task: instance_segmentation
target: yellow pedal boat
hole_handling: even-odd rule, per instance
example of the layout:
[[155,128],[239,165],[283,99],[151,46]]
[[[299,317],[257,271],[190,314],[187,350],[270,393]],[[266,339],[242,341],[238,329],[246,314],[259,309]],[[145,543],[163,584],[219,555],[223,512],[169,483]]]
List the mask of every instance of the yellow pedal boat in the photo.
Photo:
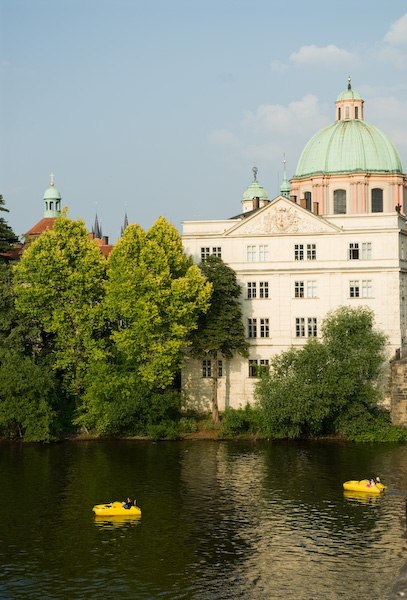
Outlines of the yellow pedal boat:
[[357,481],[359,480],[351,480],[343,483],[344,490],[349,491],[365,493],[372,494],[379,494],[388,488],[380,483],[378,483],[371,485],[367,479]]
[[141,517],[141,512],[140,508],[136,506],[132,506],[128,509],[124,508],[121,502],[116,502],[111,503],[95,505],[92,509],[96,516],[100,516],[105,518],[121,516],[128,517]]

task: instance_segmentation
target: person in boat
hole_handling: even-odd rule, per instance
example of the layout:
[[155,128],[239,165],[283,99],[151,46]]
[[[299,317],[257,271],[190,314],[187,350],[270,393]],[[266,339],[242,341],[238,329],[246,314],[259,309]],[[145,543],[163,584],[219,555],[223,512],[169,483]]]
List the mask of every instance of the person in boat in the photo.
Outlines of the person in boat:
[[125,509],[129,509],[133,506],[137,506],[137,502],[135,499],[134,502],[131,498],[127,497],[127,501],[124,501],[123,500],[122,505]]

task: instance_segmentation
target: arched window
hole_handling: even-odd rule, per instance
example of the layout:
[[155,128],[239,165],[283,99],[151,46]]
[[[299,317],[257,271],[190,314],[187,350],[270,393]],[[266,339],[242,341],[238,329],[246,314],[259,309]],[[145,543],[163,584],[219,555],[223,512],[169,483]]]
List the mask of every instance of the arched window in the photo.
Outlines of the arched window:
[[334,204],[334,214],[346,214],[346,190],[340,189],[339,190],[335,190],[333,194]]
[[345,118],[348,119],[350,118],[349,107],[347,106],[345,110]]
[[312,206],[312,197],[311,192],[305,192],[304,195],[304,197],[306,201],[306,209],[310,210],[311,212]]
[[360,118],[358,116],[358,108],[356,105],[355,110],[355,119],[356,119]]
[[339,106],[338,111],[338,120],[341,120],[341,109]]
[[384,212],[383,211],[383,190],[378,188],[374,188],[371,193],[372,207],[372,213]]
[[53,202],[50,202],[50,210],[53,210]]

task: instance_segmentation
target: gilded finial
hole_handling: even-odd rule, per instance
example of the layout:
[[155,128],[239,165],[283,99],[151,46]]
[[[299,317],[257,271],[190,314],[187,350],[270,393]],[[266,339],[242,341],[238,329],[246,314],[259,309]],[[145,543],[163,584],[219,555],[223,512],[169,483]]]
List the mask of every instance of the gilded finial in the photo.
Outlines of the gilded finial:
[[350,91],[351,87],[351,78],[349,74],[348,81],[348,88]]
[[283,160],[284,165],[285,167],[286,163],[285,153],[283,153]]
[[51,183],[50,184],[52,188],[54,185],[54,175],[52,172],[50,175],[51,181]]
[[253,167],[252,170],[254,174],[254,181],[257,181],[257,173],[258,171],[257,167]]

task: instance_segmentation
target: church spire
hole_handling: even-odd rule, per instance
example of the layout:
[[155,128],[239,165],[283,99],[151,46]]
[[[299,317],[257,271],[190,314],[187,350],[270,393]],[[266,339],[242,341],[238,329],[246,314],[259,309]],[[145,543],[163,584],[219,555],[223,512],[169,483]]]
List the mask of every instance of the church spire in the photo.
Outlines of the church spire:
[[286,198],[290,198],[290,190],[291,188],[289,183],[287,179],[286,170],[286,164],[285,153],[284,153],[283,157],[284,170],[283,181],[280,187],[280,194]]
[[125,211],[124,223],[123,226],[121,228],[121,237],[128,226],[129,222],[128,224],[127,211],[126,209]]
[[101,239],[102,239],[102,229],[100,225],[99,224],[97,213],[96,211],[95,216],[95,220],[94,225],[92,229],[92,233],[94,237],[94,238]]

